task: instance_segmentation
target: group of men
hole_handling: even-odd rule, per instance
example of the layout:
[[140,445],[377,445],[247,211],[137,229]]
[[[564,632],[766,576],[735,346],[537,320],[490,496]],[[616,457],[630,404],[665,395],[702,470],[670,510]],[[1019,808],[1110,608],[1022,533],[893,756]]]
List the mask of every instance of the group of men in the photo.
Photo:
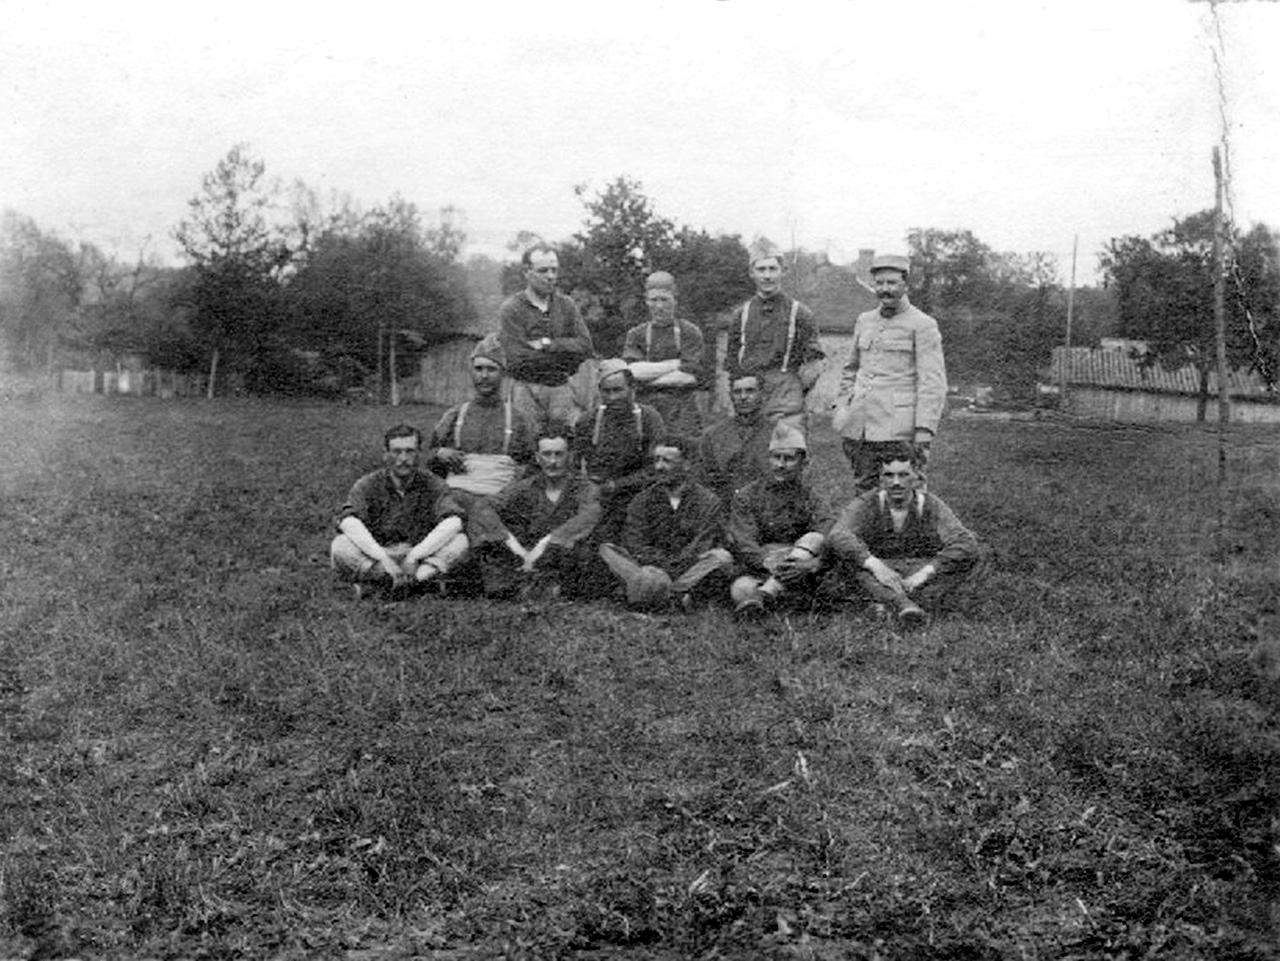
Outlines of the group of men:
[[536,247],[524,254],[526,288],[501,306],[499,333],[480,340],[471,355],[472,399],[445,412],[428,439],[410,425],[393,426],[384,437],[384,468],[358,479],[342,509],[331,553],[333,567],[362,593],[407,591],[445,581],[494,597],[621,594],[636,609],[688,608],[704,600],[724,599],[742,616],[758,615],[780,605],[863,598],[874,613],[914,627],[979,568],[985,549],[942,501],[924,489],[922,473],[946,398],[946,378],[937,323],[907,300],[907,258],[881,256],[871,266],[879,308],[859,315],[832,424],[841,432],[859,496],[837,514],[807,482],[809,396],[825,361],[812,311],[781,291],[784,261],[773,251],[754,252],[749,267],[757,293],[733,315],[725,362],[734,414],[705,429],[696,395],[706,361],[700,328],[676,316],[677,289],[672,275],[655,271],[645,282],[650,320],[627,331],[622,356],[601,361],[590,376],[593,342],[574,301],[556,289],[559,263],[554,248]]

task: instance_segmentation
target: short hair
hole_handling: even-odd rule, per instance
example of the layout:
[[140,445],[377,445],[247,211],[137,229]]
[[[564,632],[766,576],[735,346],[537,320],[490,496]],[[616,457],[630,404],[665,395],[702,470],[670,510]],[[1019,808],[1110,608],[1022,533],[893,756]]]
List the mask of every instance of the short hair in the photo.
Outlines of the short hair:
[[917,469],[921,466],[919,452],[915,445],[904,442],[899,442],[878,450],[875,457],[877,474],[888,464],[895,461],[906,461],[910,463],[913,469]]
[[552,420],[538,433],[535,443],[535,450],[543,440],[564,440],[571,450],[574,442],[574,432],[568,424],[562,421]]
[[532,257],[534,253],[549,253],[555,255],[559,261],[559,254],[555,247],[546,243],[537,243],[525,250],[521,256],[521,264],[527,269],[532,267]]
[[667,434],[656,442],[653,446],[653,450],[659,447],[671,447],[677,449],[685,461],[690,461],[698,456],[698,445],[694,438],[683,434]]
[[401,423],[388,428],[383,435],[384,445],[384,449],[390,450],[390,443],[394,438],[409,437],[413,437],[418,447],[422,446],[423,435],[419,429],[410,425],[405,423]]

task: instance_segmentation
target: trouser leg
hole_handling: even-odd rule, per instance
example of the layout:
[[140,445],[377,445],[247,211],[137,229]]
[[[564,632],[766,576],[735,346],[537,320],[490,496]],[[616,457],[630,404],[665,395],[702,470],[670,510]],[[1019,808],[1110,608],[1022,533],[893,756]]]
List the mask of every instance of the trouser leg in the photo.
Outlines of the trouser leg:
[[[339,533],[331,543],[330,556],[331,566],[337,575],[345,580],[357,581],[378,578],[383,570],[373,559],[364,554],[346,534]],[[387,552],[397,561],[401,561],[411,548],[409,544],[396,544],[386,547]]]
[[688,593],[692,594],[699,585],[709,577],[720,572],[728,573],[732,566],[732,557],[728,551],[722,548],[715,548],[704,553],[672,583],[672,589],[676,594]]

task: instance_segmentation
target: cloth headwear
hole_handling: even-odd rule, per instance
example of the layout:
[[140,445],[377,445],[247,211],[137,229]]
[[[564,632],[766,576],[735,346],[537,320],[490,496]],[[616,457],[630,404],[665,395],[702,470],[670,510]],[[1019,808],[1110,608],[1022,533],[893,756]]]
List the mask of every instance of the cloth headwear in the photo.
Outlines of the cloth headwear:
[[619,358],[610,358],[603,361],[599,364],[597,375],[597,382],[598,384],[608,377],[618,373],[626,373],[629,383],[632,379],[632,375],[627,362]]
[[894,254],[875,255],[869,271],[874,275],[879,270],[891,270],[898,271],[905,275],[910,273],[910,261],[908,257]]
[[645,282],[646,291],[656,289],[664,289],[674,292],[676,286],[674,277],[669,273],[665,271],[656,271],[649,274]]
[[488,359],[497,364],[505,370],[507,366],[506,354],[497,334],[489,333],[476,344],[471,353],[470,359],[473,361],[480,358]]
[[766,238],[757,236],[748,247],[749,266],[753,266],[758,260],[765,258],[778,258],[781,262],[781,252],[778,247]]
[[781,420],[774,428],[770,438],[769,447],[770,452],[781,450],[797,450],[807,453],[807,443],[803,432],[796,427]]

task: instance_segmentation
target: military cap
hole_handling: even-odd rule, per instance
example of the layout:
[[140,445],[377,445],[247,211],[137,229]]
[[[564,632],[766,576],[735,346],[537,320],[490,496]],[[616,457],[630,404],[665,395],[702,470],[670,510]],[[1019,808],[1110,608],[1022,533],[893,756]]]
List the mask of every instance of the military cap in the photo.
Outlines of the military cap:
[[910,273],[910,260],[906,256],[894,254],[882,254],[874,257],[870,269],[872,274],[882,270],[892,270],[900,272],[905,275]]

